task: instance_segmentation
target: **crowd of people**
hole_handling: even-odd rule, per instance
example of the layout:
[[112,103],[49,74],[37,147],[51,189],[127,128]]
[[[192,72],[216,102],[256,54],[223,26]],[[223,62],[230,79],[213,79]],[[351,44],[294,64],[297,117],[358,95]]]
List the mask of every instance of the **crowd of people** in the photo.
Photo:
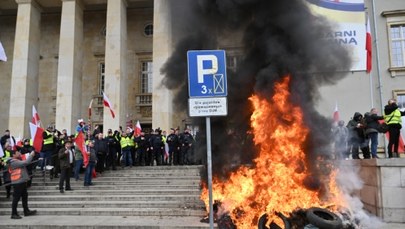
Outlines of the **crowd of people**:
[[[194,138],[187,127],[182,134],[178,129],[171,128],[169,134],[159,128],[148,133],[142,131],[138,133],[130,127],[113,131],[109,128],[105,137],[97,125],[92,132],[90,126],[85,123],[83,119],[79,119],[74,135],[68,135],[66,129],[60,131],[50,125],[44,130],[41,152],[35,152],[32,139],[24,139],[21,145],[16,143],[16,140],[7,129],[0,140],[4,155],[0,160],[0,169],[3,175],[0,184],[6,187],[6,198],[10,198],[13,186],[12,219],[21,219],[16,210],[18,201],[22,198],[25,216],[33,215],[37,212],[29,210],[27,200],[27,190],[31,185],[33,177],[33,171],[38,167],[44,177],[49,172],[50,179],[59,178],[59,192],[73,191],[70,181],[71,177],[77,182],[82,180],[80,176],[84,173],[83,186],[93,186],[92,178],[96,174],[100,175],[107,170],[115,170],[119,167],[177,165],[193,165],[193,154]],[[77,139],[80,133],[84,138],[85,148],[79,147]]]
[[359,112],[355,112],[352,118],[347,124],[346,126],[343,120],[338,121],[337,125],[332,128],[332,133],[334,137],[334,145],[335,157],[339,159],[361,159],[359,155],[361,150],[363,160],[364,159],[375,158],[379,158],[377,153],[378,145],[378,134],[388,132],[388,140],[387,153],[389,158],[398,157],[398,153],[400,133],[402,126],[402,121],[401,117],[405,115],[405,111],[400,110],[395,99],[390,99],[387,105],[385,105],[383,115],[379,115],[377,108],[372,108],[370,111],[363,114]]

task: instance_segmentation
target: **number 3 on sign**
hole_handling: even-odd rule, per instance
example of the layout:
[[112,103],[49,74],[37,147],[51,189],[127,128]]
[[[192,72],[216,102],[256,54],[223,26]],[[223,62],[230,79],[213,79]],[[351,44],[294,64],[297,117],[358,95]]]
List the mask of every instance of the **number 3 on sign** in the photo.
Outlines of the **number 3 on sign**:
[[207,87],[204,85],[202,85],[201,88],[202,88],[201,92],[202,94],[206,94],[207,92]]

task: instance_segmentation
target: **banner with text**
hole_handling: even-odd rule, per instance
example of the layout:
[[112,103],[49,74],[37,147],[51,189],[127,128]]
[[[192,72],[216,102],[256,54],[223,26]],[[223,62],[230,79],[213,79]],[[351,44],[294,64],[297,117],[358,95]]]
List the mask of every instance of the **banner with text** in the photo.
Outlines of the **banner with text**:
[[311,9],[315,15],[323,16],[329,20],[333,26],[331,34],[325,34],[325,38],[337,43],[346,48],[351,54],[353,63],[350,71],[362,71],[366,70],[366,54],[365,45],[366,39],[365,16],[365,11],[364,0],[342,0],[338,1],[334,0],[308,0]]

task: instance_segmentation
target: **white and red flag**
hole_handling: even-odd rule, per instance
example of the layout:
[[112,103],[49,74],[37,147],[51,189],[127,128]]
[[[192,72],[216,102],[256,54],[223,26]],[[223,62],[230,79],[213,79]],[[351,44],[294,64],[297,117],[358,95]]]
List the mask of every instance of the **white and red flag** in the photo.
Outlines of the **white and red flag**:
[[105,93],[103,92],[102,91],[103,95],[103,103],[105,107],[108,107],[113,118],[115,118],[115,114],[112,108],[113,107],[109,99]]
[[134,135],[136,136],[140,136],[142,130],[139,120],[138,120],[135,127]]
[[3,46],[1,42],[0,43],[0,61],[4,61],[5,62],[7,61],[7,57]]
[[27,160],[30,154],[31,153],[24,153],[26,154],[21,154],[21,159],[23,160]]
[[93,99],[91,99],[88,109],[88,115],[90,121],[91,119],[92,111],[92,107]]
[[169,157],[169,146],[167,142],[165,142],[164,145],[164,160],[166,161]]
[[39,126],[40,126],[40,118],[38,113],[34,105],[32,107],[32,120],[31,122],[36,125]]
[[85,143],[85,138],[83,132],[79,132],[75,139],[75,143],[77,147],[78,147],[82,154],[83,158],[84,167],[88,167],[87,166],[89,162],[89,157]]
[[336,124],[340,119],[339,113],[338,110],[338,106],[336,102],[334,113],[333,111],[333,120]]
[[366,72],[369,73],[371,72],[372,66],[372,41],[370,25],[370,21],[368,17],[367,16],[366,33],[366,51],[367,55],[366,64]]
[[35,150],[35,152],[40,152],[42,148],[43,139],[43,135],[44,129],[30,122],[29,124],[30,130],[31,138],[33,142],[33,146]]

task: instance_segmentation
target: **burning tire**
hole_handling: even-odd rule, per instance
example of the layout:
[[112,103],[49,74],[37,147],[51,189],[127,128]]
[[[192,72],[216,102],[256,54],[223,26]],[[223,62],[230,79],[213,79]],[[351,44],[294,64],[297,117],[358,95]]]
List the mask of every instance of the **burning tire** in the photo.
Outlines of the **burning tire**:
[[342,228],[342,221],[337,215],[330,211],[325,209],[313,207],[314,208],[309,208],[307,211],[306,216],[308,220],[311,224],[320,228],[321,229],[338,229]]
[[263,214],[259,219],[258,224],[258,229],[268,229],[268,227],[266,227],[266,224],[268,220],[268,216],[267,214]]

